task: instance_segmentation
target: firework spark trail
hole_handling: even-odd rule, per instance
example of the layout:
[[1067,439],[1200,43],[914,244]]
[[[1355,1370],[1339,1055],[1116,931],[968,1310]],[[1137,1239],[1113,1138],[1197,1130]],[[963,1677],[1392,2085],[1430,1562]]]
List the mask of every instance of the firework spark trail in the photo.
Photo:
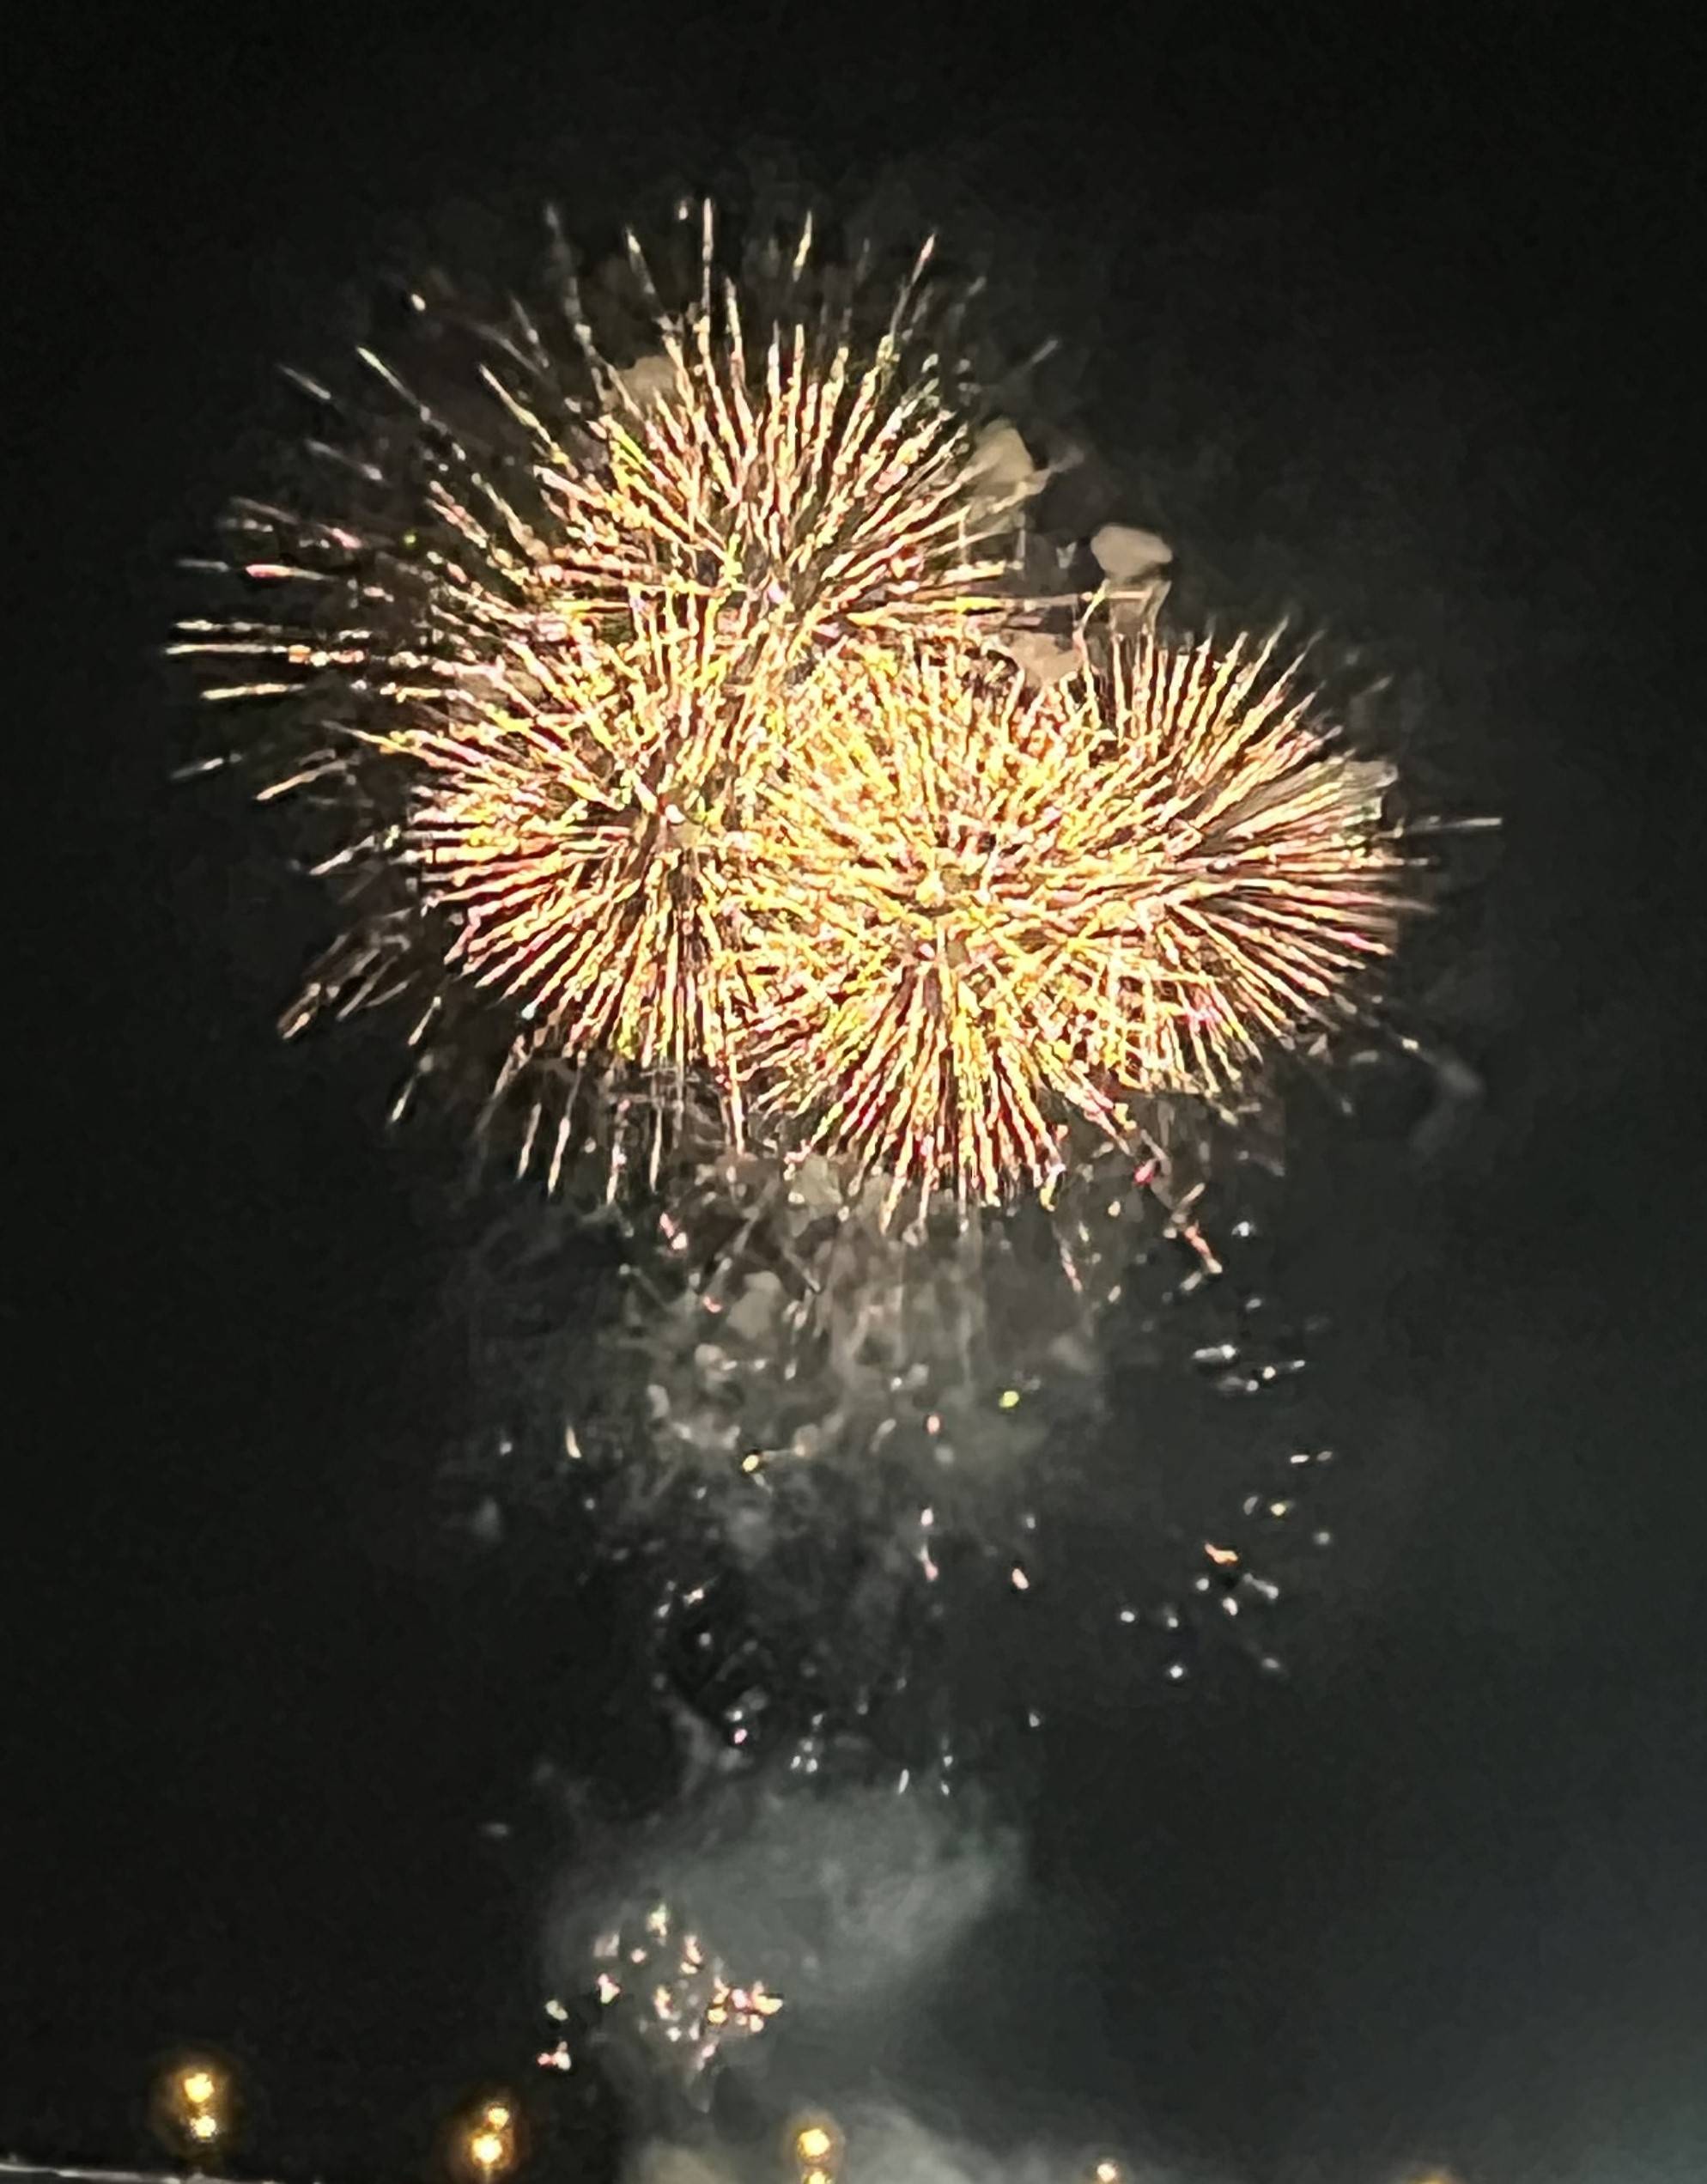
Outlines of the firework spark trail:
[[[1062,1585],[1084,1537],[1084,1494],[1110,1494],[1103,1521],[1130,1529],[1093,1617],[1132,1676],[1188,1676],[1200,1652],[1242,1653],[1266,1676],[1281,1670],[1272,1606],[1314,1581],[1312,1404],[1299,1402],[1299,1333],[1260,1295],[1261,1247],[1240,1240],[1255,1175],[1223,1181],[1208,1220],[1228,1235],[1229,1272],[1217,1281],[1165,1215],[1145,1176],[1108,1154],[1071,1171],[1048,1213],[1035,1202],[911,1238],[849,1206],[829,1163],[809,1157],[778,1176],[758,1157],[658,1211],[653,1238],[632,1232],[611,1316],[594,1326],[582,1306],[537,1319],[543,1271],[491,1267],[471,1305],[504,1433],[466,1454],[460,1491],[522,1521],[568,1518],[571,1539],[614,1547],[653,1667],[708,1725],[719,1751],[755,1761],[824,1722],[873,1737],[897,1767],[925,1767],[961,1743],[1026,1769],[1043,1694],[1038,1631],[1084,1606],[1082,1577]],[[1109,1451],[1099,1324],[1113,1311],[1124,1361],[1202,1390],[1166,1400]],[[1262,1414],[1209,1425],[1197,1406],[1254,1398]],[[537,1241],[540,1220],[575,1225],[517,1199],[518,1242]]]

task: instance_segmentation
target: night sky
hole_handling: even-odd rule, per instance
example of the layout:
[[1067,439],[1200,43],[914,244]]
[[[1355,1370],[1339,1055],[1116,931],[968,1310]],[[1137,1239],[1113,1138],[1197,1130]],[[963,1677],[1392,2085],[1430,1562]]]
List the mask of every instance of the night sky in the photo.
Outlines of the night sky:
[[[548,195],[592,223],[768,157],[832,194],[884,175],[1013,263],[1017,312],[1065,333],[1089,436],[1204,598],[1304,611],[1428,688],[1427,780],[1506,822],[1489,878],[1449,906],[1417,1005],[1487,1082],[1482,1109],[1432,1158],[1415,1153],[1404,1106],[1305,1114],[1279,1217],[1279,1279],[1291,1305],[1331,1318],[1311,1398],[1344,1455],[1328,1510],[1339,1544],[1285,1629],[1289,1681],[1260,1687],[1231,1659],[1176,1693],[1107,1676],[1094,1645],[1051,1662],[1035,1905],[971,1969],[964,2029],[930,2032],[951,2122],[980,2111],[1068,2144],[1078,2114],[1122,2117],[1235,2179],[1376,2179],[1431,2155],[1471,2179],[1630,2180],[1707,2174],[1707,1516],[1697,1209],[1706,1183],[1696,1086],[1701,719],[1695,308],[1703,180],[1688,94],[1707,53],[1619,29],[1563,43],[1553,9],[1491,9],[1479,27],[1315,32],[1291,12],[1134,5],[1096,11],[796,9],[477,9],[393,30],[374,10],[47,11],[14,62],[9,438],[27,473],[9,496],[9,677],[14,1335],[0,1709],[13,1823],[0,1877],[0,2153],[128,2159],[153,2059],[188,2037],[239,2055],[264,2108],[248,2158],[261,2174],[370,2177],[416,2163],[448,2097],[532,2050],[535,1948],[552,1864],[480,1832],[524,1809],[536,1761],[594,1773],[621,1761],[623,1665],[540,1553],[467,1558],[434,1531],[434,1466],[477,1402],[450,1305],[467,1222],[449,1214],[450,1133],[381,1129],[392,1060],[383,1027],[281,1049],[272,1018],[319,934],[319,905],[228,792],[170,782],[197,730],[159,651],[224,498],[250,484],[278,412],[274,362],[322,362],[348,324],[344,298],[458,205],[525,224]],[[991,1967],[1035,1952],[1021,2004]]]

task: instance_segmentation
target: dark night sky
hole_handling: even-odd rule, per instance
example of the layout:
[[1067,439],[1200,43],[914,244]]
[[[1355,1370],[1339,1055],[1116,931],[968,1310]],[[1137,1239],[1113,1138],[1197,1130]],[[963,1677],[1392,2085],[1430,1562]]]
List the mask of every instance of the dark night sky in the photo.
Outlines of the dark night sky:
[[[394,226],[465,198],[598,204],[782,143],[818,183],[908,162],[920,201],[975,205],[1088,356],[1083,401],[1106,449],[1234,447],[1238,463],[1199,503],[1230,582],[1273,583],[1436,675],[1445,768],[1508,815],[1504,858],[1465,938],[1484,999],[1455,1027],[1491,1087],[1475,1131],[1433,1167],[1372,1122],[1311,1134],[1291,1190],[1285,1281],[1339,1323],[1324,1384],[1352,1473],[1337,1488],[1340,1553],[1293,1635],[1291,1683],[1258,1695],[1231,1675],[1182,1704],[1112,1700],[1090,1659],[1060,1664],[1041,1855],[1072,1903],[1054,1970],[1060,2024],[1030,2052],[1036,2120],[1112,2096],[1241,2175],[1373,2177],[1401,2156],[1440,2148],[1479,2180],[1707,2172],[1707,1593],[1696,1208],[1705,1179],[1693,1087],[1700,690],[1692,301],[1702,180],[1686,93],[1707,55],[1619,33],[1561,45],[1552,9],[1489,10],[1479,28],[1315,33],[1288,10],[1108,10],[930,11],[927,33],[884,9],[469,9],[440,27],[361,9],[44,15],[17,74],[9,435],[28,473],[10,497],[11,963],[25,975],[15,1062],[15,1364],[0,1706],[15,1836],[0,1872],[0,2152],[124,2157],[150,2056],[185,2035],[216,2039],[248,2059],[271,2110],[257,2161],[359,2175],[415,2150],[447,2088],[513,2054],[543,1877],[491,1856],[477,1823],[513,1805],[534,1756],[599,1750],[598,1645],[539,1574],[460,1576],[419,1546],[426,1455],[465,1396],[460,1358],[437,1336],[453,1238],[416,1182],[429,1151],[380,1142],[384,1054],[372,1039],[278,1052],[270,1013],[312,938],[312,916],[220,800],[166,782],[188,733],[155,648],[185,595],[170,569],[249,475],[276,356],[316,361],[317,318]],[[1139,517],[1192,543],[1163,472]],[[993,2009],[962,2074],[1017,2041]]]

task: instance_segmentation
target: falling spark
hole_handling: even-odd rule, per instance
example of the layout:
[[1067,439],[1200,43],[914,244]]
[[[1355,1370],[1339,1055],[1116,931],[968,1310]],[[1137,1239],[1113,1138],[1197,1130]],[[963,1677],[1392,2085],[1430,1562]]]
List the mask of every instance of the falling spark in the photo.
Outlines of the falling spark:
[[591,1989],[598,2005],[660,2059],[666,2057],[671,2072],[686,2085],[701,2079],[732,2047],[760,2035],[785,2006],[784,1998],[760,1979],[736,1979],[696,1931],[683,1925],[674,1906],[662,1901],[650,1907],[635,1929],[617,1930],[598,1937],[593,1953],[598,1968]]

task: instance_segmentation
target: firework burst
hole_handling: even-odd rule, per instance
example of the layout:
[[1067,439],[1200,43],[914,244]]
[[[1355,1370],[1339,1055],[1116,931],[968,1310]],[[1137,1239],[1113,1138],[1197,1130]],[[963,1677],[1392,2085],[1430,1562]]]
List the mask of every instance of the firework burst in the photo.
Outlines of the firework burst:
[[725,278],[706,210],[691,300],[671,309],[632,242],[629,277],[644,338],[625,330],[611,362],[562,256],[556,335],[516,307],[472,372],[486,423],[454,427],[370,351],[393,407],[366,421],[306,380],[322,419],[309,447],[345,503],[336,518],[240,502],[225,573],[262,604],[245,617],[185,624],[179,651],[243,671],[208,695],[264,709],[248,750],[267,795],[306,796],[331,823],[318,871],[338,890],[346,928],[312,973],[285,1029],[414,993],[416,1073],[480,1058],[488,1118],[519,1110],[521,1165],[539,1154],[553,1186],[578,1153],[604,1145],[613,1188],[643,1129],[653,1180],[668,1147],[821,1152],[879,1189],[883,1220],[947,1191],[963,1210],[1052,1183],[1091,1141],[1143,1153],[1161,1100],[1235,1104],[1275,1057],[1356,1013],[1404,917],[1407,856],[1382,813],[1389,770],[1341,751],[1304,678],[1268,645],[1183,645],[1081,617],[1068,673],[1028,679],[1011,658],[1043,618],[1008,590],[1034,473],[1011,430],[980,440],[978,399],[925,285],[928,249],[896,293],[813,261],[810,228]]
[[[925,246],[874,338],[860,335],[866,291],[859,272],[808,289],[813,241],[810,221],[756,325],[735,283],[719,277],[710,207],[703,210],[699,296],[679,315],[664,307],[644,258],[630,245],[636,283],[655,325],[657,347],[627,370],[606,363],[578,308],[572,316],[598,397],[568,430],[495,374],[490,382],[532,444],[550,529],[519,540],[533,567],[549,566],[562,611],[621,633],[636,597],[694,600],[711,619],[733,679],[790,679],[802,660],[852,636],[964,636],[969,620],[1012,610],[1000,587],[1010,563],[1005,547],[1035,478],[1005,476],[998,459],[1002,439],[974,432],[975,394],[930,346],[924,283],[932,246]],[[488,558],[507,551],[506,544],[446,500],[445,512]],[[533,376],[550,360],[534,351]]]
[[696,298],[672,312],[632,240],[629,271],[647,332],[636,361],[606,357],[564,252],[557,259],[556,333],[519,307],[486,335],[477,376],[487,413],[477,432],[427,403],[377,353],[361,352],[392,403],[378,421],[295,374],[319,412],[307,448],[342,503],[331,516],[243,501],[230,515],[231,559],[204,566],[244,588],[247,612],[183,624],[176,651],[241,673],[206,695],[263,709],[263,726],[236,756],[260,774],[263,796],[306,795],[331,830],[314,871],[337,888],[347,924],[283,1019],[287,1032],[415,991],[416,1075],[472,1048],[492,1057],[491,1114],[520,1105],[523,1165],[542,1148],[554,1181],[591,1119],[627,1158],[622,1120],[633,1108],[650,1129],[652,1167],[693,1110],[713,1135],[741,1143],[744,1114],[734,1018],[751,1013],[739,934],[760,876],[743,820],[785,749],[816,733],[818,689],[854,646],[968,638],[993,617],[1033,474],[1012,462],[1012,433],[981,435],[963,364],[933,349],[928,246],[879,313],[867,273],[818,267],[808,224],[792,249],[756,252],[745,283],[720,273],[710,209],[704,210]]
[[752,1070],[767,1113],[787,1117],[815,1147],[886,1179],[886,1219],[907,1194],[952,1190],[962,1205],[992,1202],[1059,1176],[1075,1128],[1130,1146],[1143,1137],[1143,1104],[1169,1095],[1224,1103],[1276,1053],[1354,1014],[1370,966],[1391,948],[1406,907],[1406,855],[1382,816],[1390,769],[1339,751],[1295,666],[1273,669],[1276,644],[1183,647],[1149,638],[1101,643],[1075,677],[1036,690],[994,653],[965,647],[865,654],[863,672],[825,689],[822,733],[801,743],[785,776],[762,792],[759,824],[779,875],[776,915],[749,960],[763,1004],[751,1031]]
[[[525,690],[509,679],[487,701],[465,704],[456,721],[413,729],[402,753],[416,777],[398,854],[415,873],[422,902],[453,931],[445,964],[501,1001],[519,1027],[498,1081],[497,1094],[532,1063],[580,1072],[616,1056],[651,1093],[649,1112],[679,1127],[701,1083],[721,1091],[724,1134],[738,1144],[743,1131],[737,1026],[750,1008],[742,944],[753,892],[752,840],[744,823],[754,786],[772,765],[771,715],[744,702],[729,703],[720,687],[723,662],[704,617],[669,601],[635,605],[632,642],[612,650],[583,631],[568,636],[553,659],[532,659]],[[555,1183],[576,1106],[566,1101],[548,1162]]]

